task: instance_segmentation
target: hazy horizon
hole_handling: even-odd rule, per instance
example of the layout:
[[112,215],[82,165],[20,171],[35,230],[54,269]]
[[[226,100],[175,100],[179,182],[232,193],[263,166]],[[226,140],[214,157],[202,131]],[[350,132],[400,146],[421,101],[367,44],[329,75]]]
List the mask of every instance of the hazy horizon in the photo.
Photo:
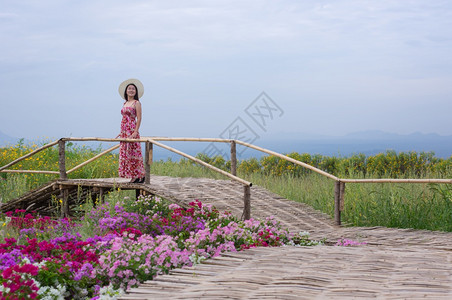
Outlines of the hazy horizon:
[[[274,151],[287,154],[293,152],[304,153],[308,153],[312,155],[319,154],[329,156],[350,156],[356,154],[364,154],[368,156],[388,151],[405,152],[414,151],[418,153],[425,152],[434,152],[436,157],[447,159],[452,156],[452,135],[448,136],[443,136],[435,134],[427,134],[415,133],[407,135],[402,135],[379,131],[364,131],[348,134],[342,137],[314,136],[306,135],[302,136],[282,135],[275,137],[266,136],[257,138],[252,144]],[[195,155],[202,152],[210,156],[221,155],[227,159],[230,155],[229,145],[221,143],[193,142],[162,142],[168,145],[191,155]],[[177,161],[181,156],[156,146],[154,150],[154,158],[157,160],[165,160],[169,158]],[[264,155],[260,152],[238,146],[237,154],[239,159],[246,159],[252,157],[259,157]],[[79,142],[78,145],[84,145],[96,149],[99,147],[106,149],[112,145],[108,142]],[[14,145],[18,142],[19,138],[8,139],[0,130],[0,146]],[[24,144],[36,143],[44,140],[25,140]],[[49,142],[56,139],[47,139],[44,141]]]

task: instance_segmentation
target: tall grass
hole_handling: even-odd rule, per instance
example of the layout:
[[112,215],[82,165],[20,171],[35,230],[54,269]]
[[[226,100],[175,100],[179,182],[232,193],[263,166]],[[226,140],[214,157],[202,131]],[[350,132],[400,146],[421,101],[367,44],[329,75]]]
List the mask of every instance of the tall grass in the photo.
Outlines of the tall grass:
[[[452,186],[448,184],[439,184],[347,183],[345,194],[345,206],[341,216],[344,223],[356,226],[379,226],[452,231]],[[452,178],[452,158],[442,159],[434,157],[433,153],[397,153],[390,151],[384,153],[367,157],[361,154],[348,157],[329,157],[318,155],[291,153],[289,156],[315,166],[343,178]],[[332,216],[334,211],[334,182],[316,173],[272,156],[265,156],[260,159],[253,158],[240,161],[237,168],[238,176],[270,190],[288,199],[305,203]],[[3,202],[17,197],[30,189],[55,178],[55,176],[32,174],[10,174],[0,173],[0,192]],[[218,179],[228,178],[184,159],[177,161],[155,161],[151,167],[151,173],[155,175],[186,177],[206,177]],[[111,153],[71,174],[69,178],[117,177],[117,156]],[[58,148],[51,148],[43,151],[24,162],[16,168],[45,169],[58,170]],[[69,143],[66,156],[68,169],[88,159],[101,151],[100,147],[94,150],[86,147],[74,146]],[[0,166],[5,164],[37,147],[37,145],[27,146],[20,144],[14,146],[0,149]],[[198,158],[228,171],[231,163],[220,157],[208,157],[199,153]]]
[[[452,186],[445,184],[419,184],[367,183],[363,184],[348,183],[345,190],[345,203],[341,218],[344,223],[355,226],[378,226],[448,231],[452,231]],[[295,177],[288,175],[283,175],[278,177],[259,174],[254,174],[247,179],[254,183],[264,187],[288,199],[305,203],[316,209],[324,212],[333,217],[334,213],[334,181],[316,174],[302,177]]]

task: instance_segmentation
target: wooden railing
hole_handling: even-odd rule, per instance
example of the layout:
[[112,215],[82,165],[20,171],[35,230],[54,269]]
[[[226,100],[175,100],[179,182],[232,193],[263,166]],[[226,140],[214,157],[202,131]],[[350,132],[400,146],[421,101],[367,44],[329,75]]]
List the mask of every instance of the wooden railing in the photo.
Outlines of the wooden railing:
[[[236,146],[237,144],[260,151],[267,154],[275,156],[313,171],[335,181],[334,200],[334,217],[337,225],[341,225],[341,212],[344,208],[345,183],[429,183],[452,184],[452,179],[352,179],[340,178],[317,168],[282,154],[238,140],[213,138],[182,138],[160,137],[143,137],[139,139],[119,139],[88,137],[82,138],[63,138],[45,145],[1,167],[0,172],[21,173],[39,173],[44,174],[59,175],[61,180],[67,179],[67,175],[106,154],[118,148],[118,144],[102,152],[90,159],[66,171],[65,146],[66,141],[89,141],[112,142],[145,142],[145,183],[150,184],[150,166],[153,160],[153,144],[187,158],[216,172],[226,176],[244,186],[244,208],[243,215],[245,219],[249,219],[251,211],[250,196],[250,188],[253,184],[237,176],[237,167]],[[231,169],[230,173],[209,164],[197,158],[164,144],[159,141],[179,141],[202,142],[213,142],[230,143],[231,153]],[[59,144],[59,171],[31,170],[12,170],[7,168],[45,149],[56,145]]]
[[240,141],[236,141],[236,143],[268,154],[276,156],[311,170],[327,177],[335,181],[335,189],[334,193],[335,197],[334,201],[334,215],[335,221],[337,225],[341,225],[341,211],[343,211],[344,207],[345,183],[441,183],[452,184],[452,179],[351,179],[339,178],[333,175],[284,155],[259,147]]

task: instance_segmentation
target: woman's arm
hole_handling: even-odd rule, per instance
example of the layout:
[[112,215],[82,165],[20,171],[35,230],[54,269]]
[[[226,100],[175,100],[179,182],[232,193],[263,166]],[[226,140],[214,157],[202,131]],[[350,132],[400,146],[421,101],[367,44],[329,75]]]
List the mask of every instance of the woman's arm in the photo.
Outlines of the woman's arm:
[[137,118],[137,121],[135,129],[131,136],[131,138],[135,138],[138,136],[139,130],[141,124],[142,116],[142,110],[141,103],[138,101],[136,101],[135,106]]

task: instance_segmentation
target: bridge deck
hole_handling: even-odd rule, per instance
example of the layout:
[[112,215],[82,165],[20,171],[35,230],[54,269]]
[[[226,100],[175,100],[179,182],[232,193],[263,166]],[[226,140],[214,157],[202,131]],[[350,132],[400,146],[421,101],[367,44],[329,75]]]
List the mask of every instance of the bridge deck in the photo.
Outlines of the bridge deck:
[[[452,233],[447,233],[404,229],[348,227],[337,227],[330,217],[313,209],[306,205],[285,199],[257,186],[251,188],[251,217],[258,218],[273,215],[292,231],[308,231],[313,238],[326,238],[330,241],[337,241],[340,237],[368,242],[366,246],[352,247],[336,247],[332,246],[302,247],[260,248],[233,253],[226,253],[220,257],[214,258],[194,267],[173,270],[169,275],[158,276],[155,280],[146,282],[122,297],[122,299],[330,299],[370,298],[391,299],[415,299],[419,298],[444,299],[452,299]],[[196,198],[205,203],[211,203],[221,210],[228,210],[240,217],[243,206],[240,186],[226,181],[209,179],[154,177],[152,183],[170,194],[186,195],[188,201]]]

